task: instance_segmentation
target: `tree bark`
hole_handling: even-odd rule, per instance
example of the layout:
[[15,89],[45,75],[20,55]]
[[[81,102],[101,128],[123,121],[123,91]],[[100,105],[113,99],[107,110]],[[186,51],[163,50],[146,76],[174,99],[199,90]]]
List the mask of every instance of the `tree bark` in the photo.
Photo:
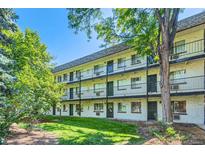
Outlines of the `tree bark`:
[[161,57],[160,74],[160,78],[161,96],[162,106],[163,116],[162,118],[164,123],[172,123],[173,120],[172,119],[171,102],[170,95],[170,91],[169,74],[170,70],[169,65],[169,49],[166,47],[164,47],[160,52]]
[[170,48],[170,29],[169,25],[170,11],[169,9],[165,9],[163,18],[160,18],[160,23],[162,42],[161,46],[159,50],[160,62],[160,78],[161,96],[162,106],[163,116],[162,118],[164,123],[171,123],[173,122],[172,115],[171,107],[170,90],[169,74],[170,70],[169,62]]

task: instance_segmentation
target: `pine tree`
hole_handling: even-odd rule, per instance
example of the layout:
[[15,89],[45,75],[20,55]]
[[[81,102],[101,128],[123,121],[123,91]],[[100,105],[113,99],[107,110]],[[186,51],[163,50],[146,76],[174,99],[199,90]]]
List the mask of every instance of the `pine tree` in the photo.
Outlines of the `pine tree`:
[[17,28],[15,21],[18,18],[13,9],[9,9],[5,8],[6,9],[0,9],[0,144],[2,143],[3,139],[8,133],[9,128],[13,118],[14,114],[10,109],[14,110],[10,102],[9,104],[9,98],[11,94],[11,84],[14,79],[12,75],[12,66],[13,62],[6,53],[4,49],[8,44],[12,43],[12,41],[5,33],[6,29],[8,31],[14,32]]

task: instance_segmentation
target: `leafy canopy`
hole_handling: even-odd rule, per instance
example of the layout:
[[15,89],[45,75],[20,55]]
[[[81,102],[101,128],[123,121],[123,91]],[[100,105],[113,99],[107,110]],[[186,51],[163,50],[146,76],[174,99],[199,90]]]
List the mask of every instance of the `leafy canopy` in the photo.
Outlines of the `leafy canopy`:
[[16,43],[10,44],[9,48],[7,52],[15,61],[14,73],[17,78],[17,80],[14,85],[16,91],[12,99],[13,102],[18,104],[18,113],[20,117],[29,121],[32,121],[36,119],[41,115],[46,113],[50,109],[53,104],[60,102],[61,93],[59,93],[61,85],[55,83],[53,75],[51,71],[53,67],[50,63],[53,58],[48,54],[47,49],[45,45],[41,43],[40,38],[37,33],[30,30],[31,29],[26,29],[25,34],[19,31],[15,33],[8,33],[13,40],[15,40]]

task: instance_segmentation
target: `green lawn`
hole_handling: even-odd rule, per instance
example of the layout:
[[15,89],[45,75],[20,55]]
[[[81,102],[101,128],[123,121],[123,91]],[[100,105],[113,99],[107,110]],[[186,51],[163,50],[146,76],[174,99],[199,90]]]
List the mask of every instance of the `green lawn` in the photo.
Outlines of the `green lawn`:
[[71,117],[61,117],[48,116],[44,117],[44,119],[49,122],[45,122],[37,125],[40,127],[44,130],[56,134],[59,139],[59,144],[80,144],[78,145],[87,144],[103,144],[101,145],[108,144],[139,144],[143,142],[143,138],[141,138],[137,131],[137,129],[135,125],[127,124],[110,120],[106,119],[89,118]]

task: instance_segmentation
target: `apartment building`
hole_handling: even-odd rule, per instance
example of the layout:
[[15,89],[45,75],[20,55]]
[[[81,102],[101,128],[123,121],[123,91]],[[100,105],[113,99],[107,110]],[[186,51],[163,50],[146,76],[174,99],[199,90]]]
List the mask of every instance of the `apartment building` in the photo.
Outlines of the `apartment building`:
[[[160,81],[159,68],[159,64],[155,62],[152,56],[143,57],[137,54],[138,53],[124,44],[121,44],[96,52],[92,54],[56,67],[53,71],[56,82],[62,82],[66,85],[64,91],[65,94],[62,98],[62,108],[53,108],[49,113],[54,115],[92,117],[109,118],[141,121],[154,120],[162,120],[162,104],[160,98],[161,95],[159,81]],[[205,72],[205,41],[205,12],[203,12],[190,17],[189,17],[178,22],[178,27],[173,50],[170,56],[170,73],[171,95],[172,109],[174,122],[187,123],[205,124],[205,82],[204,78]]]

